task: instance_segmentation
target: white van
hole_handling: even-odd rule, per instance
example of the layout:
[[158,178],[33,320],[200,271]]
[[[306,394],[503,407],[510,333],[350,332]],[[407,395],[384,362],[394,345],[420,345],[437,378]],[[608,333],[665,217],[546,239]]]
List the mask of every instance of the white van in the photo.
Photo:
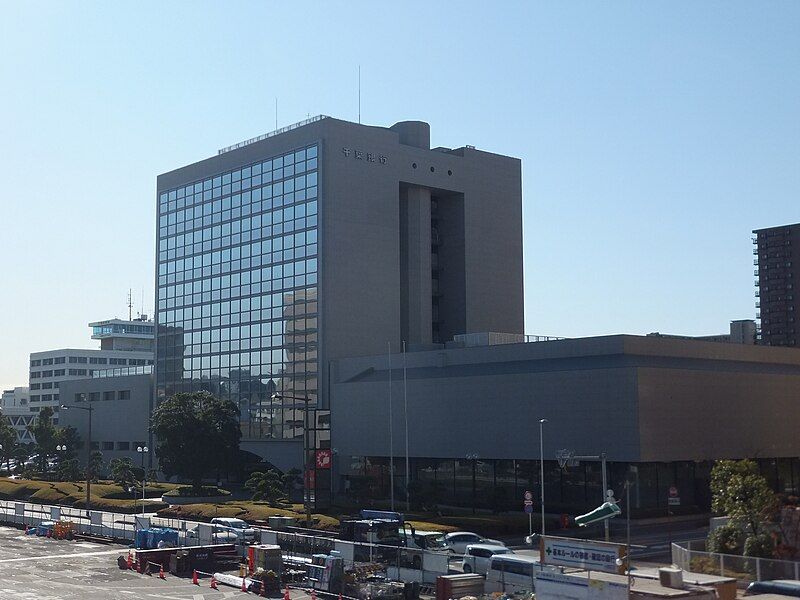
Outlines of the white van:
[[503,554],[513,554],[513,551],[505,546],[489,544],[468,544],[463,557],[463,573],[477,573],[485,575],[489,567],[492,556]]
[[485,593],[506,592],[510,593],[534,591],[536,572],[545,571],[559,573],[563,571],[558,567],[540,564],[539,559],[529,556],[514,554],[500,554],[492,557],[486,575]]

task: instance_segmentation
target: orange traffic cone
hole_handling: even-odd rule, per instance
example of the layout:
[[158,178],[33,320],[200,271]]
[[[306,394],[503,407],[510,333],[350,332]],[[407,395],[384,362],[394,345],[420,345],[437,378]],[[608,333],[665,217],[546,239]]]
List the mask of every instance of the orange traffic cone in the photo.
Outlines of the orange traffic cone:
[[267,597],[266,585],[266,581],[262,579],[261,586],[261,596],[263,597]]
[[343,600],[343,597],[342,592],[340,592],[338,598],[338,600]]
[[193,573],[192,580],[192,584],[197,585],[199,585],[199,581],[198,574],[196,570],[194,570]]
[[284,596],[284,600],[290,600],[290,594],[288,584],[285,589]]
[[216,579],[213,574],[211,580],[210,585],[211,589],[217,589],[217,584]]
[[311,594],[311,600],[317,600],[316,594],[314,589],[312,589]]
[[127,569],[130,570],[133,568],[133,561],[131,552],[129,550],[127,558]]
[[163,580],[165,579],[165,575],[164,571],[163,564],[160,565],[159,578]]
[[248,593],[248,591],[246,583],[246,578],[244,577],[242,577],[241,591],[247,593]]

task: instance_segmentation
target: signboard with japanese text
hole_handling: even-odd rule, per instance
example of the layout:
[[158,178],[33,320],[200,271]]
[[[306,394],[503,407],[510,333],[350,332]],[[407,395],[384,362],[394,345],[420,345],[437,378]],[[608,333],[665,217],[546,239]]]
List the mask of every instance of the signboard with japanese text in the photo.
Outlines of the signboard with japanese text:
[[587,540],[549,536],[545,536],[540,543],[540,559],[543,564],[557,565],[587,570],[623,574],[626,566],[616,564],[617,559],[622,559],[625,555],[625,545]]
[[625,600],[628,596],[627,583],[606,581],[593,579],[576,574],[563,574],[541,571],[536,573],[535,589],[537,598],[545,599],[556,598],[563,600]]

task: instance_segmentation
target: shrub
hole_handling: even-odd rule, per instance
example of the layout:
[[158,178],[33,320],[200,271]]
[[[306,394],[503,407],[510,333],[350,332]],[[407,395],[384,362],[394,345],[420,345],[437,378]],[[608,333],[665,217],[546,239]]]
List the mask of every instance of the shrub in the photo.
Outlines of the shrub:
[[718,528],[709,534],[707,546],[710,552],[728,554],[740,554],[743,546],[744,538],[743,531],[737,526],[730,523]]
[[169,491],[162,495],[169,497],[201,497],[230,496],[230,491],[213,486],[203,486],[199,488],[195,488],[191,486],[182,486]]
[[745,540],[743,552],[744,556],[766,558],[772,558],[774,554],[775,546],[774,540],[772,535],[768,533],[763,533],[756,535],[751,535]]

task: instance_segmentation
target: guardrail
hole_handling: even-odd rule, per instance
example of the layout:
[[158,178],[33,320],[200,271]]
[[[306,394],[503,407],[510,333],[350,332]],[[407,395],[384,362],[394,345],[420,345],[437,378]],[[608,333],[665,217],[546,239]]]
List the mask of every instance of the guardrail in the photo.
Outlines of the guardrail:
[[705,540],[692,540],[694,541],[672,543],[671,549],[672,561],[674,565],[686,571],[732,577],[744,582],[760,581],[780,579],[795,579],[800,580],[800,562],[707,552],[705,548]]
[[[357,570],[377,567],[393,579],[423,583],[433,583],[439,575],[448,573],[450,555],[445,552],[341,540],[324,535],[309,535],[297,532],[260,528],[255,528],[259,533],[257,538],[261,543],[280,545],[285,561],[307,564],[311,562],[312,555],[337,550],[346,565]],[[179,547],[198,545],[203,540],[186,537],[187,527],[192,527],[197,523],[182,520],[103,511],[88,511],[76,508],[11,501],[0,501],[0,524],[28,527],[34,527],[45,521],[57,521],[62,519],[72,521],[77,534],[101,537],[118,541],[134,541],[137,529],[154,527],[170,527],[179,531]],[[237,548],[242,554],[247,546],[237,543]],[[215,543],[219,542],[212,532],[210,542]]]

